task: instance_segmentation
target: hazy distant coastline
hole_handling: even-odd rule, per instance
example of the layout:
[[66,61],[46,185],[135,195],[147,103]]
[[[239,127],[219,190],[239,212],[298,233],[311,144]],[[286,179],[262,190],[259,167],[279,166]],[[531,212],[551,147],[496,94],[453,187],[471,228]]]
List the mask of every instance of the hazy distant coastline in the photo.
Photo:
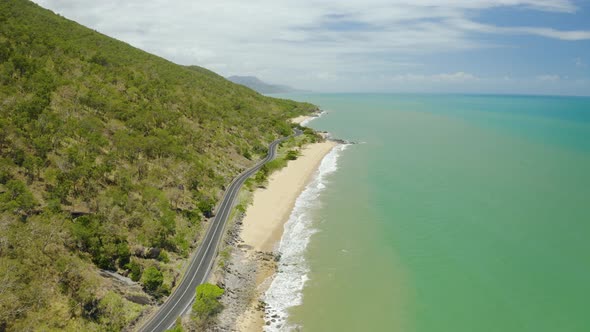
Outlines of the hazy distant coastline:
[[234,83],[243,85],[260,93],[265,94],[284,93],[303,92],[303,91],[284,85],[273,84],[265,82],[256,77],[252,76],[230,76],[226,78]]

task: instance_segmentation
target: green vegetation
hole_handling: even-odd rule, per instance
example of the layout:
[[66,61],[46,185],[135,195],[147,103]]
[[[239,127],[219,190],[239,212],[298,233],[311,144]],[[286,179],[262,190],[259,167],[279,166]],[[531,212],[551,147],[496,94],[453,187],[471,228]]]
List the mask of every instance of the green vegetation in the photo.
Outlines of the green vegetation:
[[129,272],[129,278],[136,282],[140,280],[142,275],[142,268],[140,264],[134,259],[132,259],[125,267]]
[[182,325],[182,322],[179,316],[177,319],[174,327],[170,329],[166,330],[166,332],[183,332],[185,331]]
[[223,306],[219,301],[219,299],[225,291],[216,285],[206,283],[198,286],[197,285],[195,302],[193,304],[191,313],[193,320],[199,328],[203,328],[210,324],[216,314],[222,310]]
[[98,310],[97,317],[99,317],[99,322],[103,328],[103,329],[111,331],[122,331],[130,322],[128,317],[136,315],[140,311],[139,305],[126,306],[124,300],[117,294],[113,292],[108,292],[100,301],[98,305]]
[[0,330],[120,330],[140,314],[141,306],[130,301],[120,289],[111,289],[108,282],[97,273],[99,268],[117,272],[141,283],[146,292],[157,298],[169,293],[172,282],[179,274],[177,261],[187,258],[204,218],[211,217],[225,185],[236,175],[264,155],[269,142],[292,131],[287,119],[314,110],[313,105],[265,97],[247,88],[234,84],[203,68],[179,66],[83,27],[25,0],[2,0],[0,4],[0,273],[3,281],[0,287]]
[[296,150],[289,150],[287,153],[285,158],[288,160],[295,160],[299,157],[300,153],[300,151]]
[[142,281],[148,291],[153,293],[160,289],[163,283],[164,278],[162,272],[155,267],[151,266],[145,270],[142,277]]
[[223,269],[225,267],[226,267],[231,257],[231,253],[232,247],[230,246],[225,246],[220,252],[219,250],[218,259],[218,266]]
[[[260,186],[264,186],[267,181],[270,174],[285,167],[290,160],[296,160],[301,154],[300,149],[306,144],[319,142],[323,140],[321,136],[309,128],[297,126],[303,131],[303,135],[286,140],[279,145],[276,158],[262,167],[256,174],[253,179],[253,182]],[[246,185],[250,191],[254,189],[248,181]]]

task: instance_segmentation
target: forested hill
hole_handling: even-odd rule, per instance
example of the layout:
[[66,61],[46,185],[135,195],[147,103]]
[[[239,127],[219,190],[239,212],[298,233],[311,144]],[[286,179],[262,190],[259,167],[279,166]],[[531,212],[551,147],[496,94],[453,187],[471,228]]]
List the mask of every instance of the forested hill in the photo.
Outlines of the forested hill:
[[[119,330],[136,317],[143,308],[140,303],[147,300],[155,301],[168,293],[179,277],[178,272],[207,216],[230,179],[265,153],[267,144],[273,139],[291,133],[287,119],[311,111],[312,105],[265,97],[200,67],[182,67],[67,20],[26,0],[1,0],[0,5],[0,331],[55,330]],[[115,271],[140,283],[135,292],[99,274],[99,269]]]

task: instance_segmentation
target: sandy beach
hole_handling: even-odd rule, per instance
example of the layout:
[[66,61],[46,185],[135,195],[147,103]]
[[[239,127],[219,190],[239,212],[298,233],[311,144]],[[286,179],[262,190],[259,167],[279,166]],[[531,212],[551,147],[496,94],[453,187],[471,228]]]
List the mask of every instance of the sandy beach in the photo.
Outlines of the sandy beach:
[[302,154],[298,159],[290,162],[288,166],[271,175],[267,188],[255,190],[253,204],[248,207],[243,223],[241,237],[245,244],[259,251],[274,251],[276,245],[281,237],[284,224],[288,218],[296,199],[310,180],[324,157],[337,143],[329,141],[313,144],[304,147]]
[[[283,226],[288,219],[297,198],[311,180],[323,159],[337,143],[330,141],[312,144],[303,148],[302,155],[296,160],[289,162],[288,166],[271,175],[267,188],[260,188],[255,191],[252,204],[248,208],[242,223],[242,229],[240,235],[244,245],[251,250],[250,256],[258,252],[274,252],[283,234]],[[237,321],[237,331],[261,331],[264,323],[260,310],[248,310]],[[266,291],[274,274],[274,269],[267,265],[258,267],[256,278],[256,295],[253,300],[252,307],[256,305],[258,298]]]
[[[232,249],[230,258],[223,268],[212,275],[209,282],[220,284],[227,291],[221,299],[224,309],[218,316],[218,322],[213,330],[222,331],[258,332],[263,330],[266,304],[262,300],[262,296],[270,286],[276,271],[278,258],[278,246],[283,234],[285,224],[288,220],[297,199],[311,181],[325,156],[340,143],[330,140],[324,142],[309,144],[301,148],[300,155],[296,160],[289,161],[287,166],[271,174],[265,187],[256,189],[252,194],[251,203],[243,214],[239,215],[235,224],[229,231],[228,244]],[[291,119],[292,123],[303,123],[318,116],[301,116]]]
[[292,123],[295,123],[300,124],[305,121],[313,118],[316,116],[312,116],[304,115],[303,116],[299,116],[292,119],[291,120]]
[[[286,167],[271,174],[266,187],[256,189],[253,194],[252,204],[247,207],[245,213],[237,223],[231,237],[235,239],[230,260],[218,278],[213,278],[212,282],[223,284],[227,292],[221,300],[225,307],[218,318],[219,323],[216,330],[223,331],[259,332],[263,330],[265,304],[259,300],[268,288],[276,271],[277,257],[276,250],[283,234],[284,226],[289,217],[298,197],[312,179],[323,159],[338,143],[331,141],[309,144],[302,148],[300,156],[295,160],[290,161]],[[295,121],[303,121],[312,117],[298,117]]]

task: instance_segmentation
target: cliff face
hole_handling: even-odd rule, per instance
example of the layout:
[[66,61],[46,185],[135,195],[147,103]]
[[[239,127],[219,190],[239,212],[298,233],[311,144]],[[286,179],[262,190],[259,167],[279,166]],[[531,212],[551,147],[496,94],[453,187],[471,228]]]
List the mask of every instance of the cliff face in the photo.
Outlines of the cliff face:
[[[265,97],[202,68],[180,66],[93,31],[24,0],[3,0],[0,4],[0,330],[60,329],[73,330],[118,330],[137,317],[143,307],[146,292],[154,301],[167,294],[178,277],[180,264],[194,246],[204,218],[210,214],[225,185],[243,168],[265,153],[267,142],[291,132],[287,119],[311,111],[312,105]],[[107,278],[98,269],[115,271],[137,282],[133,288]]]

